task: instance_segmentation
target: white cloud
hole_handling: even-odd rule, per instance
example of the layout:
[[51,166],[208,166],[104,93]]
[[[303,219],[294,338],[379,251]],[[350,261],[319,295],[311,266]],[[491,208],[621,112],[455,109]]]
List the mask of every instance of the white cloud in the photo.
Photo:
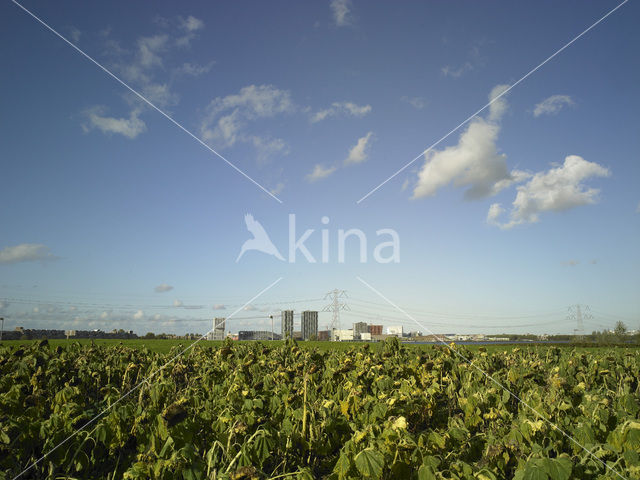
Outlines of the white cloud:
[[474,68],[471,62],[465,62],[464,64],[458,67],[454,67],[447,65],[441,68],[441,72],[442,72],[444,76],[449,76],[455,78],[459,78],[465,73],[472,70]]
[[223,304],[216,304],[212,306],[213,310],[225,310],[226,308],[227,307]]
[[[517,187],[517,194],[512,206],[509,223],[498,223],[497,216],[493,216],[493,224],[505,229],[511,228],[518,224],[539,222],[540,213],[550,211],[565,211],[579,206],[597,203],[598,199],[599,189],[586,187],[582,182],[593,177],[606,177],[610,175],[610,170],[594,162],[590,162],[577,155],[571,155],[566,157],[563,165],[554,167],[545,172],[536,173],[526,184]],[[492,209],[497,210],[494,203],[490,208],[490,214]]]
[[[488,119],[475,118],[460,136],[458,144],[439,151],[430,151],[425,153],[425,163],[418,175],[418,179],[413,192],[413,198],[432,196],[441,188],[451,183],[457,187],[469,187],[465,192],[465,199],[476,199],[496,194],[501,189],[513,182],[513,178],[507,169],[506,155],[498,153],[496,142],[500,129],[498,121],[507,109],[506,100],[502,96],[491,104]],[[492,101],[508,87],[500,85],[491,90],[489,97]]]
[[335,24],[338,26],[347,26],[351,24],[351,0],[332,0],[330,4],[331,9],[333,13]]
[[191,41],[196,37],[196,32],[204,27],[204,23],[203,21],[192,16],[188,16],[186,19],[182,18],[179,18],[180,29],[186,32],[181,36],[176,39],[176,45],[182,47],[189,47]]
[[30,244],[26,243],[13,246],[8,246],[0,250],[0,264],[11,264],[24,262],[56,260],[58,258],[51,253],[49,248],[41,244]]
[[173,290],[174,287],[165,283],[162,283],[154,288],[155,292],[160,293],[169,292],[167,291]]
[[366,161],[368,156],[368,152],[370,145],[370,141],[373,135],[373,132],[369,132],[363,137],[359,138],[356,144],[350,149],[348,157],[345,160],[345,165],[357,164]]
[[446,65],[440,69],[442,74],[446,77],[458,78],[484,64],[484,60],[480,53],[480,47],[486,42],[483,40],[479,40],[473,44],[468,53],[468,59],[463,63],[458,66]]
[[162,66],[163,62],[159,54],[166,49],[166,45],[169,38],[168,35],[153,35],[155,36],[143,37],[138,38],[137,43],[138,51],[137,53],[139,62],[142,67],[147,68],[158,66]]
[[143,311],[142,310],[138,310],[133,316],[134,321],[135,320],[139,320],[143,319],[145,315]]
[[278,195],[283,191],[285,186],[284,182],[279,182],[275,187],[270,190],[270,194],[271,193],[274,195]]
[[182,307],[184,305],[182,301],[178,299],[175,299],[173,302],[173,306],[176,307]]
[[195,77],[199,76],[205,73],[209,72],[216,62],[212,61],[204,65],[196,64],[197,63],[186,62],[181,66],[176,69],[176,73]]
[[248,305],[243,308],[244,311],[254,311],[258,310],[257,307],[256,307],[252,305]]
[[419,110],[420,110],[426,107],[427,103],[427,102],[426,98],[422,97],[414,97],[402,96],[401,101],[406,103]]
[[505,98],[506,93],[510,85],[502,85],[498,85],[491,90],[489,97],[490,102],[489,109],[489,120],[494,122],[498,122],[502,117],[506,111],[508,105]]
[[168,84],[150,83],[142,87],[142,94],[152,103],[158,106],[167,107],[177,105],[179,102],[179,95],[171,90]]
[[[138,37],[132,49],[123,48],[116,39],[111,38],[111,28],[98,33],[105,43],[107,54],[111,57],[110,67],[129,84],[150,102],[156,106],[164,109],[179,104],[179,95],[172,90],[171,83],[160,82],[155,79],[157,72],[165,73],[165,59],[170,58],[167,54],[181,46],[187,46],[204,24],[194,17],[178,18],[178,25],[156,16],[155,23],[164,29],[173,24],[173,31],[154,35]],[[118,133],[132,139],[146,131],[146,124],[138,117],[148,107],[136,96],[129,93],[125,98],[132,110],[128,118],[105,117],[105,108],[97,106],[84,112],[84,116],[90,121],[81,127],[86,131],[96,127],[104,133]],[[172,80],[178,75],[197,76],[209,70],[214,63],[201,65],[185,62],[179,67],[171,67]]]
[[269,118],[282,114],[294,112],[296,108],[288,91],[278,89],[271,85],[251,85],[242,88],[238,93],[214,99],[207,108],[207,113],[201,124],[200,131],[204,141],[212,142],[218,147],[231,147],[238,142],[250,143],[258,150],[259,157],[263,159],[274,153],[287,154],[288,146],[283,140],[266,136],[251,135],[247,132],[249,123],[260,119]]
[[331,167],[325,167],[320,164],[316,164],[312,172],[305,177],[310,182],[314,182],[325,178],[335,172],[336,168],[335,166]]
[[547,98],[541,102],[536,105],[533,112],[534,117],[538,117],[545,114],[552,115],[556,114],[565,106],[570,106],[574,105],[574,102],[569,95],[554,95]]
[[282,155],[287,155],[290,151],[288,144],[284,140],[277,138],[273,138],[266,136],[261,137],[261,136],[252,135],[247,137],[258,153],[257,157],[259,161],[263,161],[267,159],[272,155],[278,153]]
[[199,30],[204,28],[204,22],[197,18],[190,15],[185,19],[180,19],[181,24],[181,28],[186,31],[191,32]]
[[107,311],[103,311],[100,316],[101,320],[102,318],[103,320],[108,318],[109,317],[109,313]]
[[70,27],[69,30],[70,31],[69,35],[71,39],[74,43],[78,43],[80,40],[82,32],[77,28],[75,27]]
[[493,203],[490,207],[488,212],[486,222],[492,225],[499,225],[499,218],[505,210],[499,203]]
[[370,105],[366,105],[360,106],[352,102],[334,102],[329,108],[319,111],[312,115],[310,119],[311,123],[316,123],[326,119],[327,118],[339,115],[344,115],[356,117],[361,117],[371,112],[372,108]]
[[106,109],[100,106],[96,106],[85,111],[84,115],[88,121],[88,123],[83,124],[83,130],[87,132],[95,128],[107,134],[119,134],[131,139],[135,138],[146,130],[146,125],[144,121],[139,118],[140,110],[136,109],[131,111],[129,118],[118,118],[105,116]]

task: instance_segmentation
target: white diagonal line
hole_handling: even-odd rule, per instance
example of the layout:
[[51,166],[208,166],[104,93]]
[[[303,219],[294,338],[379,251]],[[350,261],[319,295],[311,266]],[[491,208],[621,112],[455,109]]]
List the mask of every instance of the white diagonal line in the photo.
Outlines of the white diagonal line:
[[[589,454],[593,458],[619,477],[625,480],[627,479],[617,472],[605,462],[598,457],[574,438],[544,416],[536,409],[523,400],[517,395],[498,381],[492,376],[484,371],[456,349],[442,340],[438,340],[453,353],[459,357],[496,385],[508,393],[519,402],[536,414],[540,418],[546,422],[568,439]],[[425,329],[435,338],[441,338],[433,332],[427,327],[420,323],[412,316],[403,309],[390,300],[380,292],[360,277],[356,276],[357,279],[386,302],[414,322],[420,327]]]
[[[169,365],[173,363],[176,359],[195,346],[199,342],[215,329],[211,329],[172,358],[166,362],[158,369],[147,376],[135,386],[120,397],[114,402],[68,436],[36,461],[32,463],[12,479],[16,480],[47,457],[53,452],[77,435],[81,431],[94,422],[135,391],[141,387],[145,383],[149,384],[149,380],[158,373],[165,369]],[[282,280],[283,276],[279,278],[265,288],[228,316],[225,318],[229,319],[231,318]]]
[[53,28],[15,0],[10,0],[16,5],[50,31],[90,61],[123,86],[134,94],[180,129],[222,160],[228,165],[279,203],[284,203],[279,198],[214,149],[208,145],[202,140],[181,124],[175,120],[168,114],[154,104],[144,96],[122,80],[116,75]]
[[625,0],[618,5],[603,16],[543,61],[498,95],[481,108],[472,114],[462,122],[418,155],[357,201],[356,204],[359,204],[388,182],[394,178],[435,147],[470,121],[477,115],[483,111],[500,98],[526,79],[551,60],[612,14],[629,1]]

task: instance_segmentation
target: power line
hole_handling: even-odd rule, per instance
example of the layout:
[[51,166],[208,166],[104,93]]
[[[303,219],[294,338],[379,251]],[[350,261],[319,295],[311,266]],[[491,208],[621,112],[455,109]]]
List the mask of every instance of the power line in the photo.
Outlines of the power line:
[[[510,315],[498,314],[474,313],[447,313],[424,310],[407,308],[406,310],[410,312],[438,317],[449,318],[456,318],[463,319],[467,317],[474,318],[481,318],[512,319],[529,318],[544,317],[553,314],[557,314],[562,312],[562,310],[557,309],[535,314]],[[371,305],[376,307],[376,310],[383,309],[394,311],[386,305],[362,299],[354,298],[350,298],[350,302],[356,304],[363,306],[367,306]]]

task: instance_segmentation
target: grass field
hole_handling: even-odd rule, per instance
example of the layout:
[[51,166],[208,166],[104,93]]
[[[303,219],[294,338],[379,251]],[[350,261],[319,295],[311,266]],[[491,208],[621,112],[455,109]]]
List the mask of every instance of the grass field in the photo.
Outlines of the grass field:
[[[122,345],[128,347],[140,349],[145,348],[152,352],[167,353],[176,347],[186,348],[196,340],[170,339],[133,339],[129,340],[109,339],[80,339],[75,340],[55,339],[48,341],[53,347],[60,346],[64,347],[77,342],[82,345],[89,345],[92,341],[97,345]],[[490,344],[464,345],[472,350],[484,348],[489,352],[498,351],[509,351],[515,348],[534,351],[545,350],[552,346],[559,346],[565,349],[577,349],[582,352],[590,350],[599,351],[621,348],[639,348],[640,345],[600,345],[568,344],[538,344],[534,343],[506,344],[497,343]],[[382,348],[383,342],[368,343],[364,342],[338,342],[316,341],[300,341],[299,347],[324,351],[334,350],[343,351],[360,348],[367,344],[375,351]],[[29,345],[40,340],[10,340],[2,341],[1,345],[13,346],[22,345]],[[224,342],[220,341],[202,340],[198,342],[198,347],[214,347],[219,346]],[[406,343],[407,348],[418,350],[427,350],[433,348],[433,344],[416,344]],[[264,344],[279,346],[285,341],[265,341]],[[242,341],[238,344],[248,343],[251,345],[252,341]]]

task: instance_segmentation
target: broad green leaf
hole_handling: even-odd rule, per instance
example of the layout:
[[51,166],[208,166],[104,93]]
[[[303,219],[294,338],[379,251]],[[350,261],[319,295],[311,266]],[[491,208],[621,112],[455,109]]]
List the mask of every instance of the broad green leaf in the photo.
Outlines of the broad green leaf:
[[571,477],[572,467],[572,463],[570,459],[566,457],[562,456],[554,459],[547,458],[543,460],[543,464],[546,471],[548,475],[551,480],[567,480]]
[[384,465],[384,458],[383,454],[371,448],[369,448],[360,452],[355,458],[355,465],[359,472],[366,478],[381,478]]
[[435,474],[434,470],[430,465],[426,465],[425,464],[421,465],[418,471],[418,480],[436,480],[437,478]]

